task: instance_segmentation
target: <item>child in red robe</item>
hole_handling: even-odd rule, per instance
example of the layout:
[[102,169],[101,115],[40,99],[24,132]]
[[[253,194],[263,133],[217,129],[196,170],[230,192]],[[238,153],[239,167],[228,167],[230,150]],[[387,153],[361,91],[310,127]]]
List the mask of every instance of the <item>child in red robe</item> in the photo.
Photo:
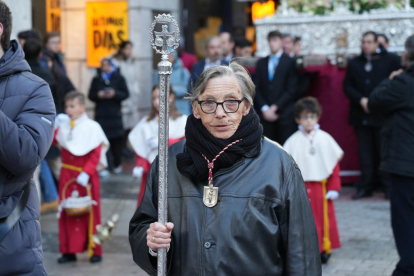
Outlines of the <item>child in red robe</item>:
[[[136,154],[137,160],[137,164],[133,171],[133,176],[137,178],[141,178],[141,185],[138,200],[138,205],[139,205],[145,191],[146,183],[146,179],[150,170],[151,165],[153,161],[158,154],[158,129],[159,97],[159,87],[154,85],[152,92],[152,108],[149,114],[142,119],[133,129],[128,136],[128,140]],[[188,117],[180,113],[179,113],[175,105],[175,97],[171,87],[170,88],[170,98],[169,137],[169,146],[185,138],[185,126]]]
[[338,198],[341,187],[339,163],[343,156],[343,151],[331,136],[319,128],[318,122],[322,113],[321,108],[316,98],[310,97],[302,99],[296,103],[294,110],[295,119],[299,126],[299,130],[290,137],[283,146],[292,156],[301,170],[305,183],[314,217],[318,235],[321,255],[321,259],[322,263],[327,263],[331,253],[331,249],[335,249],[340,247],[340,242],[333,201]]
[[[98,169],[102,169],[107,166],[106,153],[109,147],[109,143],[100,125],[96,122],[88,118],[86,113],[85,98],[83,94],[78,92],[71,92],[65,96],[65,110],[67,115],[61,114],[57,116],[55,141],[61,148],[62,167],[59,182],[59,199],[60,203],[59,212],[59,231],[60,251],[63,255],[58,259],[58,263],[63,263],[77,261],[75,253],[81,253],[88,249],[88,255],[91,263],[100,262],[102,259],[102,250],[101,245],[95,243],[92,237],[96,232],[96,225],[101,224],[100,201],[100,182],[98,174]],[[71,207],[80,207],[75,205],[79,203],[89,206],[90,210],[88,213],[78,216],[70,216],[65,209]]]

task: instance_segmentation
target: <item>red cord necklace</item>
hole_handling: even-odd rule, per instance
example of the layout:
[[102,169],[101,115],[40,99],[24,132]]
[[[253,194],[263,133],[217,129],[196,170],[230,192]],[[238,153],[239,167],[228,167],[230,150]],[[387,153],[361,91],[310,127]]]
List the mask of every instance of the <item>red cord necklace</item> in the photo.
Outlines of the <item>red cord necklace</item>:
[[203,154],[201,154],[207,162],[209,171],[208,184],[208,186],[204,186],[203,198],[203,202],[206,206],[210,208],[215,206],[217,204],[218,200],[218,187],[214,187],[213,184],[213,175],[212,171],[214,167],[214,163],[228,148],[241,141],[242,141],[242,138],[231,143],[227,146],[215,156],[215,158],[210,162],[207,157]]

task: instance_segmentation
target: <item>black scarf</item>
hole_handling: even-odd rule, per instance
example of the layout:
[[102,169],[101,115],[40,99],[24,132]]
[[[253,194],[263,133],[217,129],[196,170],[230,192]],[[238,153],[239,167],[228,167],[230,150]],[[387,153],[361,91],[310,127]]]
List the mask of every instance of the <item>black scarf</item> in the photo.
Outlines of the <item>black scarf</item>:
[[236,132],[230,138],[225,140],[216,138],[206,129],[200,120],[191,115],[188,117],[185,130],[186,142],[186,151],[176,156],[178,169],[181,174],[195,181],[202,181],[208,179],[208,167],[207,162],[200,154],[204,154],[211,162],[216,155],[231,143],[237,140],[243,139],[229,148],[215,161],[214,166],[213,173],[222,168],[229,167],[237,162],[241,158],[258,146],[261,141],[263,130],[259,117],[252,108],[248,115],[244,116]]

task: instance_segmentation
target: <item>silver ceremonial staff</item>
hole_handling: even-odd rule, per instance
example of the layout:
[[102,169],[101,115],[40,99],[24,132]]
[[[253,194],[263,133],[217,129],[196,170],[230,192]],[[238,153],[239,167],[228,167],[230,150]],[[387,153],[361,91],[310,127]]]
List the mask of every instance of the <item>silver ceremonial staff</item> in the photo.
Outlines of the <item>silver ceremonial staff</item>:
[[[179,45],[180,31],[177,23],[173,16],[166,14],[162,14],[155,17],[150,29],[150,42],[153,48],[157,53],[162,55],[161,62],[158,63],[158,72],[160,76],[159,109],[159,131],[158,135],[159,145],[159,173],[158,216],[158,223],[165,225],[168,221],[167,197],[168,179],[168,150],[169,128],[169,110],[170,76],[172,73],[172,65],[168,59],[168,55],[176,50]],[[157,271],[157,275],[162,276],[166,275],[167,253],[167,249],[158,249]],[[171,24],[176,29],[173,31],[168,31]],[[154,30],[158,27],[159,31]]]

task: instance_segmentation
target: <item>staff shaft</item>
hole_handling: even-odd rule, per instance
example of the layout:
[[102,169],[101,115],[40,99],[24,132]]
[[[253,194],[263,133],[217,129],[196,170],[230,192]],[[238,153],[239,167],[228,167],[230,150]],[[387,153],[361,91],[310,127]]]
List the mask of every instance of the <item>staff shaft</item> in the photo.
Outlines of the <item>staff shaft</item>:
[[[160,74],[159,97],[159,130],[158,134],[159,146],[159,181],[158,210],[158,223],[165,225],[168,221],[168,207],[167,202],[168,198],[167,194],[168,188],[168,151],[169,129],[169,100],[170,74]],[[166,275],[167,252],[166,249],[158,249],[157,272],[158,276],[162,276]]]

